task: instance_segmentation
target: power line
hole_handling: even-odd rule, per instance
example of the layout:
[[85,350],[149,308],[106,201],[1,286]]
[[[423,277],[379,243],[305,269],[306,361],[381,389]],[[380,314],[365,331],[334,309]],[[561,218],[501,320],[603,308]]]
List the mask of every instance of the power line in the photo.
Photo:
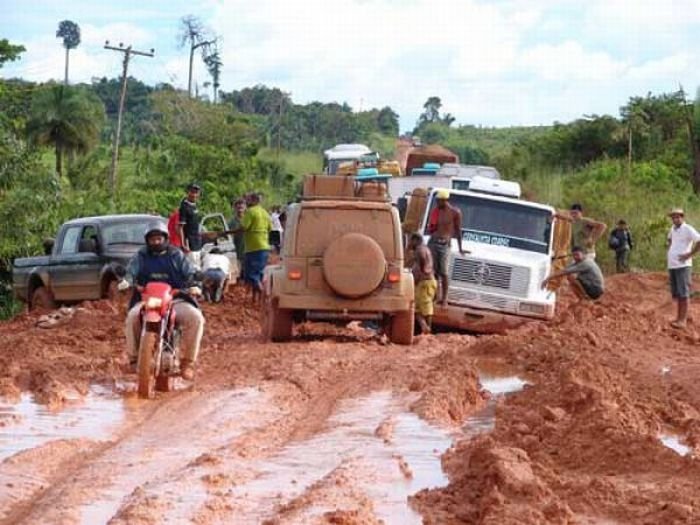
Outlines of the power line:
[[118,155],[122,118],[124,104],[127,86],[127,74],[129,62],[132,55],[144,56],[153,58],[155,49],[151,48],[150,52],[145,52],[132,49],[131,45],[124,47],[123,43],[119,43],[119,47],[110,46],[107,40],[104,46],[105,49],[124,53],[122,77],[122,82],[116,128],[114,138],[111,167],[109,180],[110,190],[110,199],[113,206],[116,190]]

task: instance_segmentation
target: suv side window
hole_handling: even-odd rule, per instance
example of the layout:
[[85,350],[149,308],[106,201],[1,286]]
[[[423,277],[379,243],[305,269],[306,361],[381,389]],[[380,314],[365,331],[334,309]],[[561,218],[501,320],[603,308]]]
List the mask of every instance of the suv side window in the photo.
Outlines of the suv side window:
[[59,254],[73,254],[78,252],[78,241],[80,237],[81,232],[83,228],[82,226],[72,226],[67,228],[64,234],[60,251]]

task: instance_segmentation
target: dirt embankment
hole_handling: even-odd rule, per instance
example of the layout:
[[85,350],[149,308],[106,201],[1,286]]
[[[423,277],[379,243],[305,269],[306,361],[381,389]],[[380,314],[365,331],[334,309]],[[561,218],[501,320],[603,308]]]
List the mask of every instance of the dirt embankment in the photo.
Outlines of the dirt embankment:
[[551,326],[532,326],[506,336],[484,338],[472,347],[469,354],[499,356],[524,371],[534,384],[498,405],[495,430],[491,434],[458,443],[442,460],[451,480],[449,487],[418,493],[414,501],[430,518],[429,523],[697,523],[700,519],[700,465],[693,455],[683,457],[660,443],[661,434],[677,435],[693,448],[700,444],[700,390],[697,379],[700,361],[697,317],[688,331],[678,332],[667,325],[674,312],[666,290],[666,279],[664,275],[622,276],[611,279],[609,292],[598,304],[565,304],[557,321]]
[[[473,337],[454,333],[426,337],[410,348],[384,344],[370,332],[353,325],[344,329],[315,323],[300,327],[293,343],[264,345],[257,337],[257,316],[237,289],[223,305],[205,305],[207,328],[195,389],[171,394],[151,402],[107,444],[78,440],[59,442],[0,462],[0,482],[8,480],[0,523],[80,522],[84,507],[101,508],[99,487],[118,497],[108,515],[114,523],[158,523],[182,519],[204,524],[255,521],[255,507],[265,508],[268,523],[379,523],[378,505],[368,486],[377,481],[357,457],[342,457],[321,466],[317,477],[308,479],[285,463],[285,450],[292,446],[289,461],[294,465],[305,447],[321,456],[325,443],[321,437],[342,431],[345,424],[333,415],[343,402],[382,391],[411,398],[410,410],[427,420],[456,431],[487,399],[477,386],[477,363],[499,362],[529,381],[527,388],[498,401],[494,431],[458,442],[441,457],[450,482],[441,488],[421,491],[410,499],[426,523],[700,523],[700,469],[693,453],[683,457],[660,443],[660,434],[676,435],[694,451],[700,444],[700,312],[686,331],[675,331],[667,325],[672,312],[664,274],[611,277],[607,294],[597,304],[577,304],[565,293],[554,323],[532,324],[504,336]],[[40,401],[58,405],[72,390],[86,391],[90,382],[119,383],[125,382],[122,325],[125,306],[99,302],[82,305],[68,324],[47,330],[36,327],[37,315],[24,315],[0,326],[0,386],[4,395],[17,396],[20,390],[32,390]],[[390,445],[400,425],[395,416],[378,416],[366,438]],[[183,462],[163,461],[151,443],[173,437],[162,429],[171,427],[178,437],[174,441]],[[410,479],[416,466],[399,454],[393,461],[400,476]],[[262,495],[260,464],[272,467],[272,495]],[[32,483],[12,476],[24,468],[32,470]],[[232,412],[234,399],[242,399],[249,412]],[[149,475],[154,463],[171,472]],[[184,490],[193,490],[186,499],[173,497]],[[380,399],[373,406],[386,408],[388,401]],[[144,446],[147,454],[133,455]]]

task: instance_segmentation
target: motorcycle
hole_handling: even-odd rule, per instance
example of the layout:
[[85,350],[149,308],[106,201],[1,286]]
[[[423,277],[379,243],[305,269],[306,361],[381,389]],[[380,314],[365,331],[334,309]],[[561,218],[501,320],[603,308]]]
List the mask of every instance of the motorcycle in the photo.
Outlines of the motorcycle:
[[[176,325],[176,313],[173,307],[174,301],[178,296],[197,306],[193,297],[201,294],[200,288],[192,286],[187,292],[173,289],[169,284],[161,282],[151,282],[137,289],[141,294],[141,331],[138,349],[137,369],[138,381],[138,396],[142,398],[152,398],[155,391],[168,392],[174,388],[175,378],[180,375],[180,330]],[[120,279],[117,287],[119,291],[127,291],[131,286],[124,278],[126,271],[123,267],[116,267],[115,272]],[[196,278],[201,281],[201,275],[197,274]]]
[[175,327],[176,313],[173,307],[174,291],[170,285],[158,281],[146,284],[142,292],[141,333],[138,351],[137,371],[138,377],[138,396],[144,398],[153,397],[154,391],[168,392],[173,389],[175,376],[179,375],[179,351],[180,331]]

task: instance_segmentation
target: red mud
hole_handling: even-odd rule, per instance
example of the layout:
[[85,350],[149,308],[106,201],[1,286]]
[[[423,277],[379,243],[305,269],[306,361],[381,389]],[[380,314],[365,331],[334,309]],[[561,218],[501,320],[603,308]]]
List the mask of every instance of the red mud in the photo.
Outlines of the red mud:
[[[113,523],[195,522],[200,524],[257,522],[243,519],[245,504],[235,491],[258,477],[260,465],[293,443],[301,443],[329,430],[330,419],[341,402],[383,390],[414,398],[410,409],[428,421],[456,431],[488,398],[477,386],[477,363],[496,363],[528,379],[530,386],[497,402],[495,429],[488,434],[459,440],[441,459],[450,481],[446,487],[423,490],[410,499],[425,523],[585,523],[700,523],[700,471],[694,450],[700,443],[699,320],[680,332],[667,326],[673,310],[662,273],[611,277],[607,294],[598,303],[578,305],[565,293],[556,319],[550,324],[531,324],[503,336],[432,335],[409,347],[388,345],[363,328],[310,324],[300,327],[294,342],[264,345],[257,336],[257,314],[239,289],[234,289],[221,305],[205,305],[206,333],[194,390],[161,396],[126,423],[109,444],[78,440],[54,442],[0,462],[0,482],[6,493],[0,500],[0,523],[80,523],[81,509],[100,506],[99,490],[90,490],[107,482],[96,465],[110,464],[111,479],[144,479],[133,487],[126,483],[111,515]],[[38,315],[25,314],[0,326],[0,393],[13,400],[25,389],[34,393],[38,401],[59,406],[64,398],[88,390],[90,383],[123,383],[123,307],[103,301],[81,305],[69,323],[48,330],[35,327]],[[266,523],[380,523],[375,502],[361,487],[367,474],[347,457],[306,487],[281,486],[265,514]],[[145,445],[163,425],[192,432],[192,444],[168,476],[150,477],[138,467],[153,460],[124,453]],[[203,410],[233,398],[225,392],[252,389],[248,415],[233,415],[232,408],[208,416]],[[369,435],[388,448],[393,444],[396,419],[379,416]],[[684,458],[660,443],[661,433],[677,434],[693,451]],[[409,481],[417,468],[398,453],[392,458],[399,477]],[[183,491],[194,491],[190,499],[172,499]],[[215,432],[208,430],[213,418],[222,418]],[[36,481],[19,480],[23,468]]]

